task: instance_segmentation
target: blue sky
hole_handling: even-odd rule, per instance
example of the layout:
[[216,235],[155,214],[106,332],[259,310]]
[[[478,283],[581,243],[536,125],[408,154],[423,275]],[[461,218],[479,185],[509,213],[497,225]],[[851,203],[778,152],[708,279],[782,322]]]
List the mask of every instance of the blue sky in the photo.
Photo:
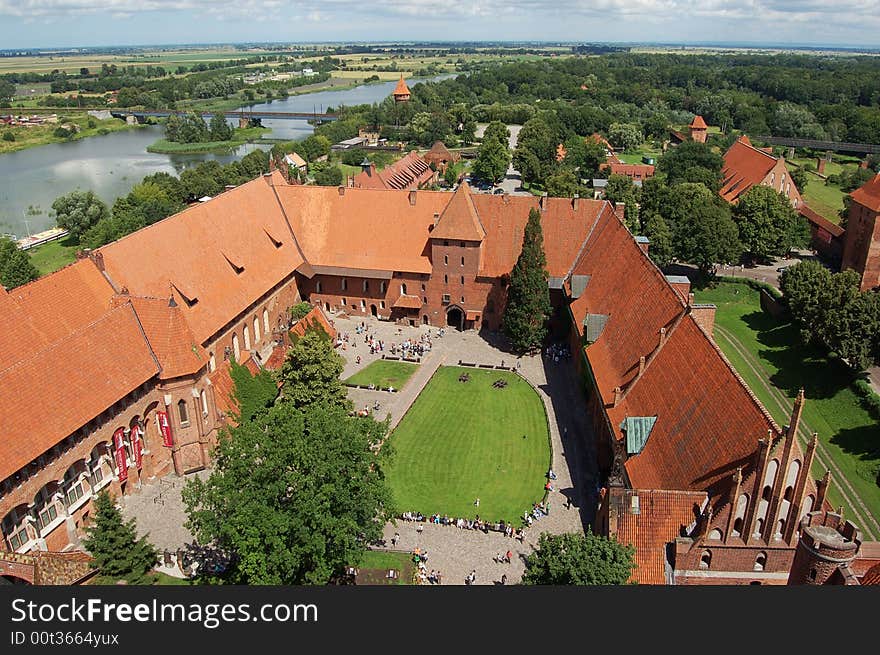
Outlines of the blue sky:
[[880,0],[407,0],[324,0],[309,3],[291,0],[0,0],[0,48],[186,43],[225,43],[249,41],[308,42],[334,40],[353,41],[432,40],[512,40],[606,42],[737,42],[880,46]]

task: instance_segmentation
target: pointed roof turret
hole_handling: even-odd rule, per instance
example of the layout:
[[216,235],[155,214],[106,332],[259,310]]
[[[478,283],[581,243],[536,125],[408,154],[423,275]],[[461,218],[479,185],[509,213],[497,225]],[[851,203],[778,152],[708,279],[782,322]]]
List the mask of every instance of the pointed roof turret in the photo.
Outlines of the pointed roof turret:
[[441,215],[434,230],[430,233],[432,238],[454,239],[470,241],[482,241],[486,233],[477,214],[471,195],[470,188],[467,182],[463,182],[454,193],[451,199]]
[[392,94],[397,101],[405,101],[409,100],[411,93],[410,89],[405,82],[402,72],[397,85]]
[[707,129],[707,125],[701,115],[696,115],[693,120],[689,127],[692,129]]

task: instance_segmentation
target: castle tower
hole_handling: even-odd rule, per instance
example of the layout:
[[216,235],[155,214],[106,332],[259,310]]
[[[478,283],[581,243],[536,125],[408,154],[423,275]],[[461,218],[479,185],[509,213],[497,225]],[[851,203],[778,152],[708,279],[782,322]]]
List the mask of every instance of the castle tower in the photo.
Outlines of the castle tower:
[[700,143],[705,143],[707,139],[707,131],[708,127],[701,115],[696,115],[689,127],[691,140]]
[[823,585],[840,569],[854,560],[861,544],[860,533],[850,521],[845,522],[841,514],[825,511],[815,511],[805,515],[800,524],[800,537],[788,581],[789,585]]
[[411,92],[404,80],[403,74],[401,74],[400,79],[392,94],[396,102],[406,102],[410,100]]

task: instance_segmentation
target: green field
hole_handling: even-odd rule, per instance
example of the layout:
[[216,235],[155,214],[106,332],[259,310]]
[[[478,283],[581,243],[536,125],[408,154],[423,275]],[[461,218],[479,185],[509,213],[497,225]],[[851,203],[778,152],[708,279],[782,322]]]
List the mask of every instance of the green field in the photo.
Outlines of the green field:
[[75,254],[80,245],[74,238],[67,237],[32,248],[28,250],[31,261],[41,275],[47,275],[75,261]]
[[384,360],[376,360],[357,373],[346,380],[344,384],[366,386],[373,384],[380,388],[386,388],[392,386],[397,389],[401,389],[418,368],[417,364],[405,362]]
[[[528,383],[511,372],[457,367],[440,367],[390,437],[394,455],[386,473],[398,508],[403,511],[419,511],[426,515],[445,513],[452,517],[472,518],[478,515],[485,520],[521,521],[523,513],[543,498],[545,478],[551,457],[546,414],[541,399]],[[493,383],[500,378],[508,382],[507,388],[494,388]],[[461,383],[458,378],[465,372],[471,381]],[[476,497],[480,499],[479,507],[474,506]]]
[[812,209],[833,223],[837,224],[841,221],[838,212],[842,209],[845,195],[837,185],[826,185],[824,181],[816,175],[811,173],[805,190],[801,190],[803,198]]
[[[55,124],[49,124],[30,127],[19,126],[2,128],[2,133],[11,132],[14,136],[16,141],[8,141],[0,139],[0,154],[17,151],[51,143],[58,143],[90,137],[128,129],[136,129],[137,126],[128,125],[123,121],[113,118],[102,120],[96,120],[83,113],[74,113],[64,114],[64,109],[57,109],[58,116],[67,119]],[[80,131],[68,138],[57,137],[52,133],[59,126],[60,122],[69,123],[75,123],[80,126]],[[95,128],[88,127],[90,120],[94,121]]]
[[[729,360],[780,425],[788,424],[793,401],[801,385],[805,390],[806,402],[802,418],[801,435],[804,439],[812,430],[819,433],[820,451],[813,467],[814,478],[822,477],[831,460],[832,482],[829,500],[834,506],[845,505],[847,516],[857,522],[867,538],[880,536],[876,525],[863,518],[866,511],[876,519],[880,516],[880,426],[851,385],[857,376],[838,361],[828,357],[818,350],[801,345],[796,327],[790,323],[779,323],[760,309],[758,292],[746,285],[724,282],[711,289],[696,291],[696,301],[702,303],[713,303],[717,305],[715,339]],[[860,498],[864,508],[853,502],[853,496]]]

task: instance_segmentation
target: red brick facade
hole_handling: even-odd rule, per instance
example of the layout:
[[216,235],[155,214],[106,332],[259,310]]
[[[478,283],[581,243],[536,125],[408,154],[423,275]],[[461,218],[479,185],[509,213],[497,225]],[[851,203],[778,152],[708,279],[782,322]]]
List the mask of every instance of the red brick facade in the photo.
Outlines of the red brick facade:
[[[854,193],[850,207],[846,228],[842,264],[842,270],[853,269],[862,275],[861,290],[867,290],[880,286],[880,222],[878,218],[880,210],[874,207],[869,196],[864,197],[859,201]],[[865,186],[873,183],[869,182]]]

